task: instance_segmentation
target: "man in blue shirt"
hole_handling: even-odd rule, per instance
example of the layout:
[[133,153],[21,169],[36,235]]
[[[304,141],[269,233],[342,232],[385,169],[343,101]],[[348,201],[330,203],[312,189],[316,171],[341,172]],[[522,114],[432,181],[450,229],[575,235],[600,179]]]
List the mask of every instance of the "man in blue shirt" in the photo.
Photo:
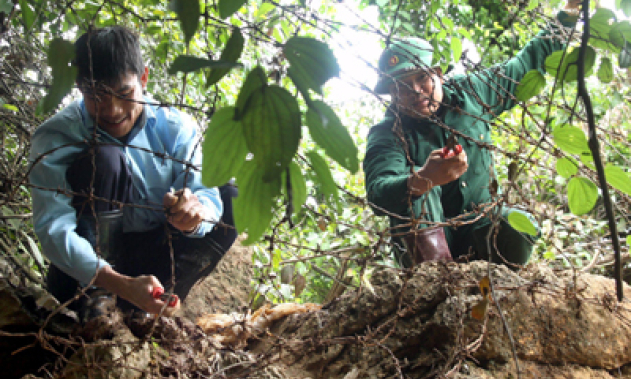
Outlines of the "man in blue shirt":
[[[90,285],[117,296],[121,305],[157,314],[163,311],[167,300],[155,295],[164,291],[165,286],[183,300],[196,282],[210,273],[234,241],[237,235],[231,215],[231,187],[207,188],[202,184],[199,169],[202,160],[199,144],[200,134],[192,118],[176,109],[158,106],[143,94],[150,74],[143,62],[138,37],[125,27],[114,26],[90,31],[81,36],[75,44],[76,55],[73,64],[78,70],[76,82],[83,96],[41,125],[32,138],[30,179],[32,187],[34,226],[44,252],[51,262],[47,280],[50,291],[62,302],[72,299],[80,286]],[[179,302],[171,299],[165,313],[171,313],[179,307]],[[70,304],[80,308],[81,301]]]

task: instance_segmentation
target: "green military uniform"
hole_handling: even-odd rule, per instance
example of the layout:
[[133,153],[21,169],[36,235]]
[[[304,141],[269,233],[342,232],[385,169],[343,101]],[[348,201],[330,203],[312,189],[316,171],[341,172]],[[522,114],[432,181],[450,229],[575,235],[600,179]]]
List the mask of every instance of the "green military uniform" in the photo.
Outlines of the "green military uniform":
[[[382,215],[389,214],[392,227],[411,222],[395,216],[397,215],[435,222],[440,222],[475,210],[480,205],[492,201],[489,187],[494,166],[493,157],[489,148],[492,144],[490,132],[490,121],[516,104],[512,98],[519,82],[527,72],[533,69],[543,69],[546,57],[564,46],[556,39],[540,38],[551,33],[544,31],[526,45],[517,56],[497,66],[473,74],[457,76],[443,84],[444,99],[439,109],[432,117],[415,118],[401,114],[389,109],[381,122],[371,128],[368,138],[364,167],[368,200],[374,204],[376,213]],[[444,147],[451,132],[447,127],[456,131],[459,143],[467,154],[469,167],[459,179],[442,186],[437,186],[418,198],[410,197],[407,184],[413,164],[415,172],[422,167],[432,151]],[[454,258],[466,253],[472,247],[480,259],[487,259],[487,236],[491,222],[485,217],[472,224],[445,229],[446,238]],[[504,220],[513,209],[504,209],[497,242],[500,253],[508,261],[520,264],[526,263],[532,251],[534,239],[516,231]],[[398,249],[400,264],[409,267],[413,264],[404,250]],[[410,227],[393,228],[393,233],[406,232]],[[495,256],[493,260],[502,262],[501,258]],[[417,227],[429,226],[421,224]]]

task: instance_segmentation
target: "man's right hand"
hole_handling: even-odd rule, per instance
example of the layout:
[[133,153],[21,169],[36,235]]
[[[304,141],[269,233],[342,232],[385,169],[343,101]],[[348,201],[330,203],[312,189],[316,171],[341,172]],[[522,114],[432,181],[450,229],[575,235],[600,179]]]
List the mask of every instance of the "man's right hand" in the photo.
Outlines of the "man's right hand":
[[468,168],[467,155],[464,150],[457,155],[446,157],[444,155],[443,149],[433,150],[427,159],[423,167],[418,170],[415,174],[411,176],[408,182],[408,186],[410,193],[416,196],[420,196],[428,191],[433,187],[443,185],[451,182],[457,179],[465,173]]
[[145,275],[134,277],[123,275],[117,272],[110,266],[105,266],[98,271],[94,285],[101,287],[114,294],[128,301],[144,311],[153,314],[161,314],[167,316],[173,315],[180,307],[180,301],[174,306],[165,306],[165,302],[159,298],[155,299],[152,295],[154,288],[163,288],[160,282],[155,276],[149,275]]

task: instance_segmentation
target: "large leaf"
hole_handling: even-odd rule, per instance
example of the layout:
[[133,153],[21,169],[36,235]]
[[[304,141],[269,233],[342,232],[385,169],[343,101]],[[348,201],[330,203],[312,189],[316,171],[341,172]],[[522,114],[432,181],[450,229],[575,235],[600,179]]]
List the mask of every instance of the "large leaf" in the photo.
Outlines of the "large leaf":
[[566,125],[559,125],[553,129],[553,137],[556,145],[562,150],[570,154],[580,154],[584,151],[589,150],[585,133],[579,128]]
[[229,69],[242,66],[240,63],[218,60],[212,60],[186,55],[179,55],[174,61],[172,65],[168,68],[168,73],[172,75],[178,72],[182,72],[187,73],[210,67],[215,68]]
[[241,8],[246,2],[246,0],[219,0],[218,3],[219,14],[222,19],[229,17]]
[[26,30],[30,30],[31,27],[35,19],[35,15],[31,7],[26,0],[19,0],[20,7],[24,24]]
[[631,22],[624,20],[626,21],[621,21],[613,24],[609,35],[611,43],[620,48],[624,47],[626,41],[631,40]]
[[610,185],[628,195],[631,195],[631,179],[627,173],[622,169],[616,166],[612,165],[608,165],[604,168],[606,180]]
[[613,67],[610,59],[608,58],[603,58],[602,57],[600,66],[597,75],[600,81],[604,83],[608,83],[612,81],[614,76],[613,69]]
[[328,156],[335,160],[343,167],[354,173],[359,169],[359,164],[357,156],[358,152],[357,148],[347,130],[343,125],[335,113],[328,105],[321,101],[317,100],[312,102],[309,107],[306,117],[306,122],[309,128],[313,140],[324,149]]
[[556,169],[558,174],[564,178],[567,179],[577,174],[578,170],[577,163],[573,159],[566,157],[557,159],[556,164]]
[[[578,72],[577,63],[579,57],[580,49],[576,48],[563,57],[563,51],[557,51],[546,58],[545,63],[545,68],[547,72],[554,76],[557,76],[565,82],[577,81]],[[584,63],[585,73],[586,77],[592,74],[591,73],[595,62],[596,55],[595,50],[591,47],[587,45]]]
[[199,0],[172,0],[170,4],[170,9],[176,12],[187,44],[188,44],[196,32],[199,26],[200,12],[200,4]]
[[518,86],[516,92],[516,97],[521,101],[526,101],[535,96],[539,94],[543,89],[545,87],[546,81],[544,77],[538,70],[535,69],[530,71],[523,77]]
[[247,102],[253,92],[267,86],[267,78],[264,71],[260,66],[257,66],[248,74],[244,83],[241,87],[237,100],[236,106],[237,110],[236,119],[241,119],[243,115],[247,110]]
[[620,9],[623,11],[624,15],[628,17],[631,16],[631,0],[622,0],[620,3]]
[[[244,39],[239,29],[235,28],[224,49],[221,54],[220,61],[235,62],[238,60],[242,53],[244,45]],[[216,83],[230,71],[230,68],[213,68],[210,72],[207,78],[206,86],[208,87]]]
[[332,77],[339,75],[340,69],[336,59],[332,51],[328,45],[312,38],[304,37],[292,37],[285,45],[284,53],[291,66],[288,70],[288,74],[299,89],[311,89],[322,95],[322,90],[321,86]]
[[534,224],[526,215],[521,212],[517,211],[512,211],[508,216],[508,221],[511,226],[516,230],[520,232],[530,234],[528,235],[536,236],[538,235],[538,231]]
[[281,173],[289,164],[297,151],[301,135],[301,115],[297,101],[287,90],[275,85],[255,89],[249,97],[247,109],[242,119],[246,141],[249,151],[253,153],[256,160],[264,172],[263,176],[264,180],[279,177]]
[[329,168],[326,162],[317,152],[312,150],[306,153],[306,155],[310,162],[312,168],[315,173],[322,192],[327,199],[332,199],[339,208],[338,190]]
[[241,168],[237,176],[236,182],[239,188],[239,196],[234,199],[234,210],[235,224],[240,233],[246,232],[248,236],[243,243],[247,245],[256,242],[262,235],[269,226],[272,219],[272,215],[273,199],[280,194],[280,176],[264,182],[262,175],[263,173],[259,166],[253,161],[247,161]]
[[244,163],[248,151],[244,136],[242,123],[234,120],[235,107],[226,107],[215,112],[205,132],[205,136],[202,147],[203,151],[202,176],[202,181],[205,186],[209,187],[220,186],[226,183],[237,174]]
[[631,44],[627,41],[625,41],[623,47],[620,52],[619,59],[619,64],[620,68],[627,68],[631,67]]
[[8,15],[10,14],[12,10],[14,5],[12,0],[0,0],[0,12],[4,12],[7,16]]
[[[298,164],[292,161],[289,166],[289,170],[291,190],[292,205],[294,213],[298,212],[298,211],[306,201],[307,197],[307,188],[305,179]],[[286,172],[283,172],[283,176],[282,187],[285,193],[286,185],[285,187],[286,179]]]
[[457,62],[460,60],[462,53],[462,43],[460,39],[456,37],[452,37],[451,42],[450,40],[450,45],[453,58],[453,62]]
[[52,71],[53,81],[48,93],[38,105],[37,112],[40,114],[45,114],[55,109],[56,107],[70,91],[76,79],[77,71],[75,67],[69,64],[74,57],[74,45],[70,42],[56,37],[49,45],[47,57],[48,64]]
[[596,203],[598,198],[598,188],[593,182],[586,178],[578,177],[574,177],[569,182],[567,187],[569,208],[572,213],[579,216],[584,214],[592,210]]

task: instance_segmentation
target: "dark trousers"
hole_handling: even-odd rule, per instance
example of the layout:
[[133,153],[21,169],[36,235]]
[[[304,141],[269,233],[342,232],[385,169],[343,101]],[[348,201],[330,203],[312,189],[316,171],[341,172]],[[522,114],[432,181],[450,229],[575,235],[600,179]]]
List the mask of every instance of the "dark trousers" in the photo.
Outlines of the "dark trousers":
[[[230,248],[237,236],[232,213],[232,198],[237,196],[236,188],[228,184],[220,188],[221,197],[224,205],[224,210],[221,222],[229,226],[216,225],[212,232],[201,238],[190,238],[168,225],[144,232],[124,233],[120,235],[121,243],[116,245],[118,249],[112,262],[116,271],[129,276],[150,275],[156,276],[167,290],[172,289],[184,301],[194,283],[210,274],[222,257]],[[85,220],[93,218],[92,205],[87,202],[87,194],[91,187],[94,191],[94,196],[127,204],[131,199],[132,190],[131,171],[127,165],[124,154],[118,146],[92,146],[70,166],[67,172],[67,180],[75,194],[72,203],[77,212],[78,222],[77,233],[86,238],[95,232]],[[62,303],[74,297],[78,288],[78,282],[51,264],[47,278],[47,284],[51,293]],[[95,201],[93,206],[96,213],[116,210],[117,206],[110,201]],[[120,302],[124,308],[130,306],[124,302]],[[71,308],[76,308],[78,304],[71,304]]]

